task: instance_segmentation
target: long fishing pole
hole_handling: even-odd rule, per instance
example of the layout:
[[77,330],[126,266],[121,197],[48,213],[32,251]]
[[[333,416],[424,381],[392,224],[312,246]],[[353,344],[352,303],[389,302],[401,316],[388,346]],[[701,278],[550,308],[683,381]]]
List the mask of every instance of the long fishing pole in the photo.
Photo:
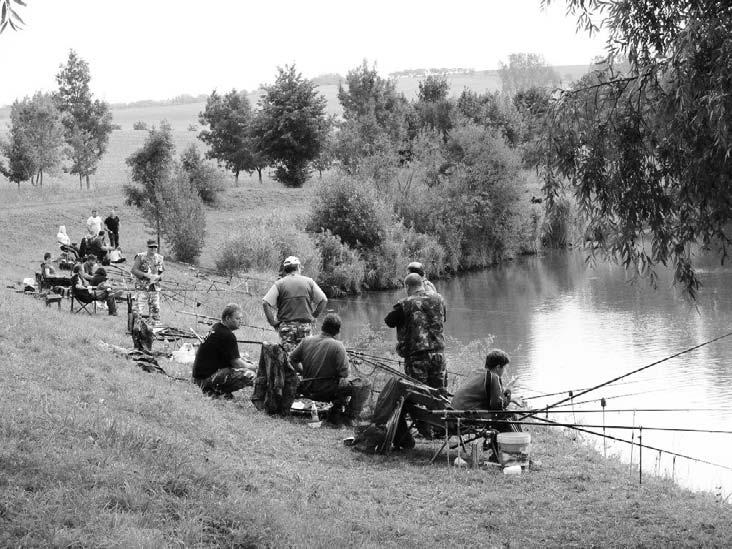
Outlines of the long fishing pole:
[[[401,365],[401,360],[395,359],[390,357],[378,356],[365,353],[348,347],[347,351],[355,355],[362,357],[367,357],[373,359],[397,363]],[[449,370],[445,370],[448,374],[455,375],[461,377],[467,377],[467,375],[465,374]]]
[[[732,335],[732,331],[692,347],[683,350],[679,352],[624,374],[585,390],[576,395],[566,397],[547,407],[551,408],[564,403],[575,398],[613,383],[619,380],[667,361],[700,348],[729,336]],[[522,419],[528,416],[523,416]]]
[[[639,443],[625,439],[604,434],[575,426],[569,428],[577,431],[608,438],[608,439],[633,445],[665,453],[672,456],[681,457],[693,461],[698,462],[732,471],[732,467],[712,462],[691,456],[674,452],[667,450]],[[552,426],[555,423],[551,420],[537,417],[537,419]]]
[[[191,312],[176,310],[174,312],[191,316],[194,316],[198,318],[202,318],[214,322],[219,322],[220,320],[219,318],[213,317],[207,315]],[[273,330],[273,328],[268,328],[259,326],[244,324],[240,324],[241,327],[246,327],[258,329],[266,331]]]
[[[688,428],[658,427],[650,427],[643,424],[643,430],[679,432],[690,432],[710,434],[732,434],[732,430],[715,430]],[[572,428],[581,426],[588,429],[602,429],[603,427],[607,429],[626,430],[637,430],[639,427],[626,425],[599,425],[589,424],[567,423],[552,421],[551,425],[561,427],[570,427]],[[544,424],[533,421],[529,422],[517,420],[499,419],[477,419],[474,421],[498,423],[509,425],[543,426]]]

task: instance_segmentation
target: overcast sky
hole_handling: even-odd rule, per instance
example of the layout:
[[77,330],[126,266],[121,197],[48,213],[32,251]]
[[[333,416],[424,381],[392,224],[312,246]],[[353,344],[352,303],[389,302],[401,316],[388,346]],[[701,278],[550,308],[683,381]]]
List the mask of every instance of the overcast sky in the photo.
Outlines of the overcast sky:
[[90,64],[93,94],[110,102],[127,102],[144,99],[167,99],[184,93],[197,94],[234,88],[251,90],[274,79],[277,66],[294,63],[307,78],[334,71],[344,75],[364,59],[375,63],[381,74],[410,68],[437,67],[470,67],[478,70],[496,68],[513,52],[541,53],[550,65],[586,64],[603,51],[603,36],[588,38],[583,32],[576,34],[574,17],[565,15],[565,1],[555,0],[548,11],[542,11],[539,0],[375,0],[360,2],[345,0],[195,0],[25,0],[28,6],[18,8],[27,26],[19,33],[8,29],[0,37],[0,106],[39,90],[48,91],[56,87],[54,77],[72,47]]

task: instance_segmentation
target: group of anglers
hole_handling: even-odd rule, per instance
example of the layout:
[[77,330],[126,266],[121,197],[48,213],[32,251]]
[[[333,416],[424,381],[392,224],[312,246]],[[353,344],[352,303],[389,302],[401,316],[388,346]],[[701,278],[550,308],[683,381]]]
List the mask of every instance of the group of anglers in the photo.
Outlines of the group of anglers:
[[[283,276],[277,280],[263,297],[263,310],[268,323],[278,332],[280,341],[276,346],[263,344],[263,356],[276,350],[284,355],[282,371],[272,368],[269,361],[261,359],[257,370],[241,358],[234,332],[243,322],[244,316],[240,306],[232,302],[224,308],[221,317],[198,348],[192,371],[193,380],[205,394],[218,398],[230,399],[235,391],[254,385],[253,401],[258,408],[263,409],[269,397],[267,391],[274,389],[278,394],[280,407],[266,410],[287,414],[296,395],[333,404],[327,420],[336,426],[354,426],[360,421],[363,407],[370,394],[372,384],[367,380],[351,375],[348,353],[342,342],[337,339],[342,322],[337,314],[329,312],[323,316],[320,335],[311,335],[313,323],[326,310],[327,298],[314,280],[302,274],[302,267],[298,257],[290,256],[283,262]],[[397,329],[397,352],[404,360],[405,376],[409,380],[428,387],[447,398],[443,327],[447,317],[444,300],[428,280],[420,263],[414,262],[408,266],[404,283],[407,295],[396,303],[385,319],[387,326]],[[502,377],[510,357],[504,352],[496,349],[487,354],[485,372],[467,380],[452,396],[452,408],[459,410],[504,410],[511,400],[511,391],[503,388]],[[395,447],[410,448],[415,444],[407,429],[394,442]]]

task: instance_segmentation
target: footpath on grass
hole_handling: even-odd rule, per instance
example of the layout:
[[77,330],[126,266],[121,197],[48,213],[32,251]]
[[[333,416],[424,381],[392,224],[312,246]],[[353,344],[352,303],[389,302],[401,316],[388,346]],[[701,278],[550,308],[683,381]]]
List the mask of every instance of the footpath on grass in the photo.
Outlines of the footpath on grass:
[[194,385],[139,370],[134,364],[107,352],[98,341],[129,346],[121,318],[70,316],[67,310],[48,309],[39,300],[5,289],[0,296],[0,309],[7,321],[0,329],[0,546],[383,546],[504,546],[527,547],[566,546],[732,546],[732,510],[707,494],[691,493],[666,480],[645,477],[641,487],[626,465],[606,459],[558,431],[534,431],[533,453],[543,466],[520,476],[506,476],[495,470],[464,470],[445,465],[444,460],[428,465],[434,446],[420,442],[415,450],[386,457],[361,455],[341,445],[348,430],[308,429],[300,421],[271,418],[253,409],[248,389],[231,401],[209,401]]

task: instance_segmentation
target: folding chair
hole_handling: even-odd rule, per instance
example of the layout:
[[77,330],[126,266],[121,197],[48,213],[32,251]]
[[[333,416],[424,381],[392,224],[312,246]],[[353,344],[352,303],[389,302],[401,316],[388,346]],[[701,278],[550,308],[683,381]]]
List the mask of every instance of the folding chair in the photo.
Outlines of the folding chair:
[[[97,310],[96,300],[93,295],[96,288],[90,285],[88,293],[92,300],[87,302],[78,298],[76,294],[79,291],[88,291],[86,290],[80,290],[73,286],[72,285],[70,295],[70,309],[71,313],[78,313],[84,310],[88,315],[96,314]],[[74,310],[74,304],[75,300],[79,306],[77,310]],[[92,307],[93,313],[89,309],[90,304]]]

